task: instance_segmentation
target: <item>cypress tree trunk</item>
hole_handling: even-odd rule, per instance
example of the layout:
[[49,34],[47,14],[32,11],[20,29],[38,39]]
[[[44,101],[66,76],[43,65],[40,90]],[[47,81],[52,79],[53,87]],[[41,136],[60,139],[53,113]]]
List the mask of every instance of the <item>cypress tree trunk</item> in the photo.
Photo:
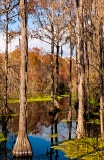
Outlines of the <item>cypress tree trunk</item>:
[[20,111],[19,124],[19,128],[18,135],[15,145],[13,149],[13,156],[17,157],[32,156],[32,152],[30,144],[27,137],[26,128],[26,110],[27,106],[26,95],[27,79],[27,51],[28,53],[27,46],[27,28],[26,5],[26,0],[20,0],[20,4],[21,18],[21,33],[22,37],[21,54],[21,65],[20,74],[21,78],[20,80],[21,84],[20,89]]
[[100,124],[101,132],[101,138],[104,142],[104,86],[103,88],[104,82],[103,78],[104,68],[104,49],[103,42],[104,44],[103,40],[104,42],[103,38],[102,34],[103,36],[103,27],[102,18],[100,21],[99,35],[100,37],[99,41],[100,51],[100,67],[99,65],[100,72],[100,76],[99,74],[100,80],[100,118],[101,126]]
[[4,105],[2,109],[1,110],[3,114],[7,114],[8,112],[8,102],[7,104],[8,96],[8,36],[9,38],[8,33],[8,26],[9,22],[8,13],[9,15],[8,10],[8,4],[7,0],[6,0],[5,9],[6,14],[5,12],[6,23],[5,21],[6,25],[5,23],[6,27],[5,28],[6,35],[5,39],[6,37],[5,50],[5,79],[4,94]]
[[[51,29],[52,36],[51,45],[51,77],[52,81],[51,90],[51,94],[53,102],[53,106],[54,104],[54,31],[53,22],[52,20]],[[54,109],[54,106],[53,107]]]
[[77,21],[78,19],[78,103],[79,101],[78,105],[79,103],[78,112],[78,121],[76,133],[77,138],[80,139],[84,134],[84,47],[83,43],[84,45],[83,38],[83,2],[84,1],[80,0],[79,3],[77,10],[78,17]]
[[51,24],[51,33],[52,37],[51,42],[51,77],[52,81],[51,88],[52,104],[52,108],[50,108],[50,112],[53,112],[54,108],[55,93],[55,86],[54,82],[55,84],[54,79],[54,5],[52,0],[52,11]]
[[86,94],[85,92],[86,96],[86,103],[87,109],[89,112],[90,106],[90,99],[89,86],[89,61],[88,48],[88,44],[89,43],[85,42],[85,61],[86,59],[85,67],[86,71],[85,69],[85,82],[86,80],[85,86]]
[[6,44],[5,57],[5,114],[7,112],[8,104],[7,105],[8,93],[8,10],[6,13]]
[[68,127],[69,131],[69,139],[71,139],[71,135],[72,123],[72,51],[73,47],[70,41],[70,59],[69,64],[70,62],[69,67],[70,76],[69,79],[69,110],[67,122]]
[[59,79],[59,42],[57,42],[56,51],[57,49],[56,58],[56,91],[55,95],[56,97],[55,98],[57,102],[58,100],[58,96],[59,92],[58,89],[58,85],[59,81],[58,83]]
[[[84,55],[85,69],[85,81],[84,79],[85,83],[85,108],[87,116],[89,115],[90,107],[90,99],[89,84],[89,50],[90,44],[87,37],[89,37],[89,33],[86,32],[86,26],[88,25],[89,13],[90,15],[89,9],[87,5],[89,4],[87,2],[85,3],[83,9],[84,7],[83,15],[84,13],[84,23],[83,21],[84,25],[83,29],[84,28],[83,30],[85,31],[83,31],[84,33]],[[91,4],[90,5],[91,7]]]

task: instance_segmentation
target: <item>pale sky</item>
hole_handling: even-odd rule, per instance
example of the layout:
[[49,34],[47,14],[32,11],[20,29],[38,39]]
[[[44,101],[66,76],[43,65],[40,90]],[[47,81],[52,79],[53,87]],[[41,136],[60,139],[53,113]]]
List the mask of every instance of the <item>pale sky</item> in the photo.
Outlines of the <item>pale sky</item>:
[[[49,44],[41,41],[37,39],[30,39],[29,37],[28,43],[28,47],[32,49],[33,47],[37,47],[43,50],[44,53],[49,53],[51,50],[51,48]],[[9,51],[13,51],[16,47],[18,45],[19,47],[19,37],[14,38],[11,42],[10,44],[9,42]],[[4,35],[0,33],[0,52],[5,52],[5,35]],[[67,56],[68,57],[70,52],[69,45],[70,44],[63,46],[63,56],[66,57]]]

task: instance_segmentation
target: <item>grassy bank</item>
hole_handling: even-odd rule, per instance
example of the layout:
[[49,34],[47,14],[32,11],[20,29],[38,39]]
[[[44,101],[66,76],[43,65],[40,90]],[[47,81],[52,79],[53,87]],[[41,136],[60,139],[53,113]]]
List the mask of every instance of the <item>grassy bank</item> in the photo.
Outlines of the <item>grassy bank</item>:
[[51,147],[57,150],[62,150],[65,154],[66,157],[70,157],[70,159],[86,160],[104,160],[104,144],[103,140],[102,142],[100,138],[96,139],[97,138],[90,138],[84,137],[86,138],[79,139],[69,140],[62,143],[57,146]]
[[[51,101],[52,99],[52,97],[50,96],[36,96],[32,98],[27,98],[27,102],[38,102],[47,101]],[[21,101],[18,99],[10,99],[9,98],[8,103],[19,103]],[[59,100],[65,97],[69,97],[69,95],[62,95],[58,96],[58,98]]]

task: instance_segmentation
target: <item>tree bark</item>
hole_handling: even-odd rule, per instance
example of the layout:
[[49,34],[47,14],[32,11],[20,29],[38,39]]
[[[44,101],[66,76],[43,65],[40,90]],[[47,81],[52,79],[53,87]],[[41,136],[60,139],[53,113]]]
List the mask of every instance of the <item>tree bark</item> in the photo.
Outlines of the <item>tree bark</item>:
[[99,32],[100,39],[99,39],[100,53],[100,67],[99,65],[100,72],[100,76],[99,74],[100,80],[100,118],[101,126],[100,124],[101,132],[101,138],[104,142],[104,90],[103,92],[104,86],[103,88],[104,82],[103,78],[104,68],[103,70],[104,66],[104,63],[103,65],[104,61],[104,56],[103,41],[103,36],[102,38],[103,32],[103,26],[102,19],[101,19],[100,23],[99,27],[100,25]]
[[56,58],[56,92],[55,93],[56,97],[55,98],[57,102],[58,100],[58,96],[59,92],[58,91],[58,85],[59,81],[58,83],[59,79],[59,42],[57,42],[56,51],[57,49]]
[[20,77],[21,75],[20,83],[21,81],[20,90],[20,111],[19,124],[19,128],[18,135],[15,145],[13,149],[13,156],[17,157],[32,156],[32,151],[31,146],[28,140],[26,130],[26,112],[27,104],[26,97],[27,81],[27,56],[28,52],[27,39],[27,24],[26,7],[26,0],[20,0],[20,4],[21,18],[21,32],[22,38],[21,55],[21,64]]
[[[53,106],[54,104],[54,28],[53,23],[52,21],[51,28],[52,37],[51,44],[51,77],[52,81],[51,90],[51,94],[53,102]],[[53,107],[54,109],[54,106]]]
[[5,113],[8,107],[7,101],[8,97],[8,10],[6,13],[6,44],[5,57]]
[[78,103],[79,101],[78,105],[79,103],[78,110],[78,121],[76,133],[77,138],[79,139],[83,136],[85,131],[84,130],[84,52],[83,48],[84,50],[83,39],[83,2],[84,1],[80,0],[79,5],[78,9],[77,7],[78,15]]
[[67,123],[69,131],[69,139],[71,139],[71,135],[72,123],[72,53],[73,47],[71,43],[73,42],[70,42],[70,54],[69,67],[69,71],[70,75],[69,80],[69,108],[68,117],[67,121],[69,121]]
[[86,96],[86,100],[85,100],[88,112],[90,109],[90,98],[89,85],[89,61],[88,48],[88,42],[85,42],[85,61],[86,59],[85,68],[85,86],[86,94],[85,92]]

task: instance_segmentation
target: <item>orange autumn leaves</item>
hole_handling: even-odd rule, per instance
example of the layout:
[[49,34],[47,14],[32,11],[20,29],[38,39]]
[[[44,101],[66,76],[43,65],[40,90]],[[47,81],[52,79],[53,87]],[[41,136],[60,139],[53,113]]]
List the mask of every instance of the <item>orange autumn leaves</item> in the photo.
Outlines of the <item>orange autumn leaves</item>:
[[[51,86],[52,82],[51,75],[51,54],[44,54],[41,49],[37,48],[32,48],[34,49],[29,49],[28,56],[28,94],[29,96],[33,96],[37,94],[48,94],[48,96],[51,92]],[[9,74],[8,72],[10,79],[7,81],[10,81],[10,85],[8,88],[10,97],[12,98],[12,92],[14,97],[14,93],[17,98],[19,95],[19,91],[20,73],[20,58],[21,52],[19,48],[16,48],[13,52],[9,53]],[[66,88],[68,88],[69,82],[69,58],[63,58],[59,56],[59,83],[61,83],[65,84]],[[73,79],[74,81],[76,77],[75,68],[75,60],[73,60]],[[56,58],[54,54],[54,79],[55,77],[56,68],[55,65],[55,60]],[[16,90],[16,85],[17,87],[17,91],[13,92],[13,90]],[[0,59],[3,57],[3,54],[0,55],[2,55]],[[12,77],[12,81],[11,79]]]

